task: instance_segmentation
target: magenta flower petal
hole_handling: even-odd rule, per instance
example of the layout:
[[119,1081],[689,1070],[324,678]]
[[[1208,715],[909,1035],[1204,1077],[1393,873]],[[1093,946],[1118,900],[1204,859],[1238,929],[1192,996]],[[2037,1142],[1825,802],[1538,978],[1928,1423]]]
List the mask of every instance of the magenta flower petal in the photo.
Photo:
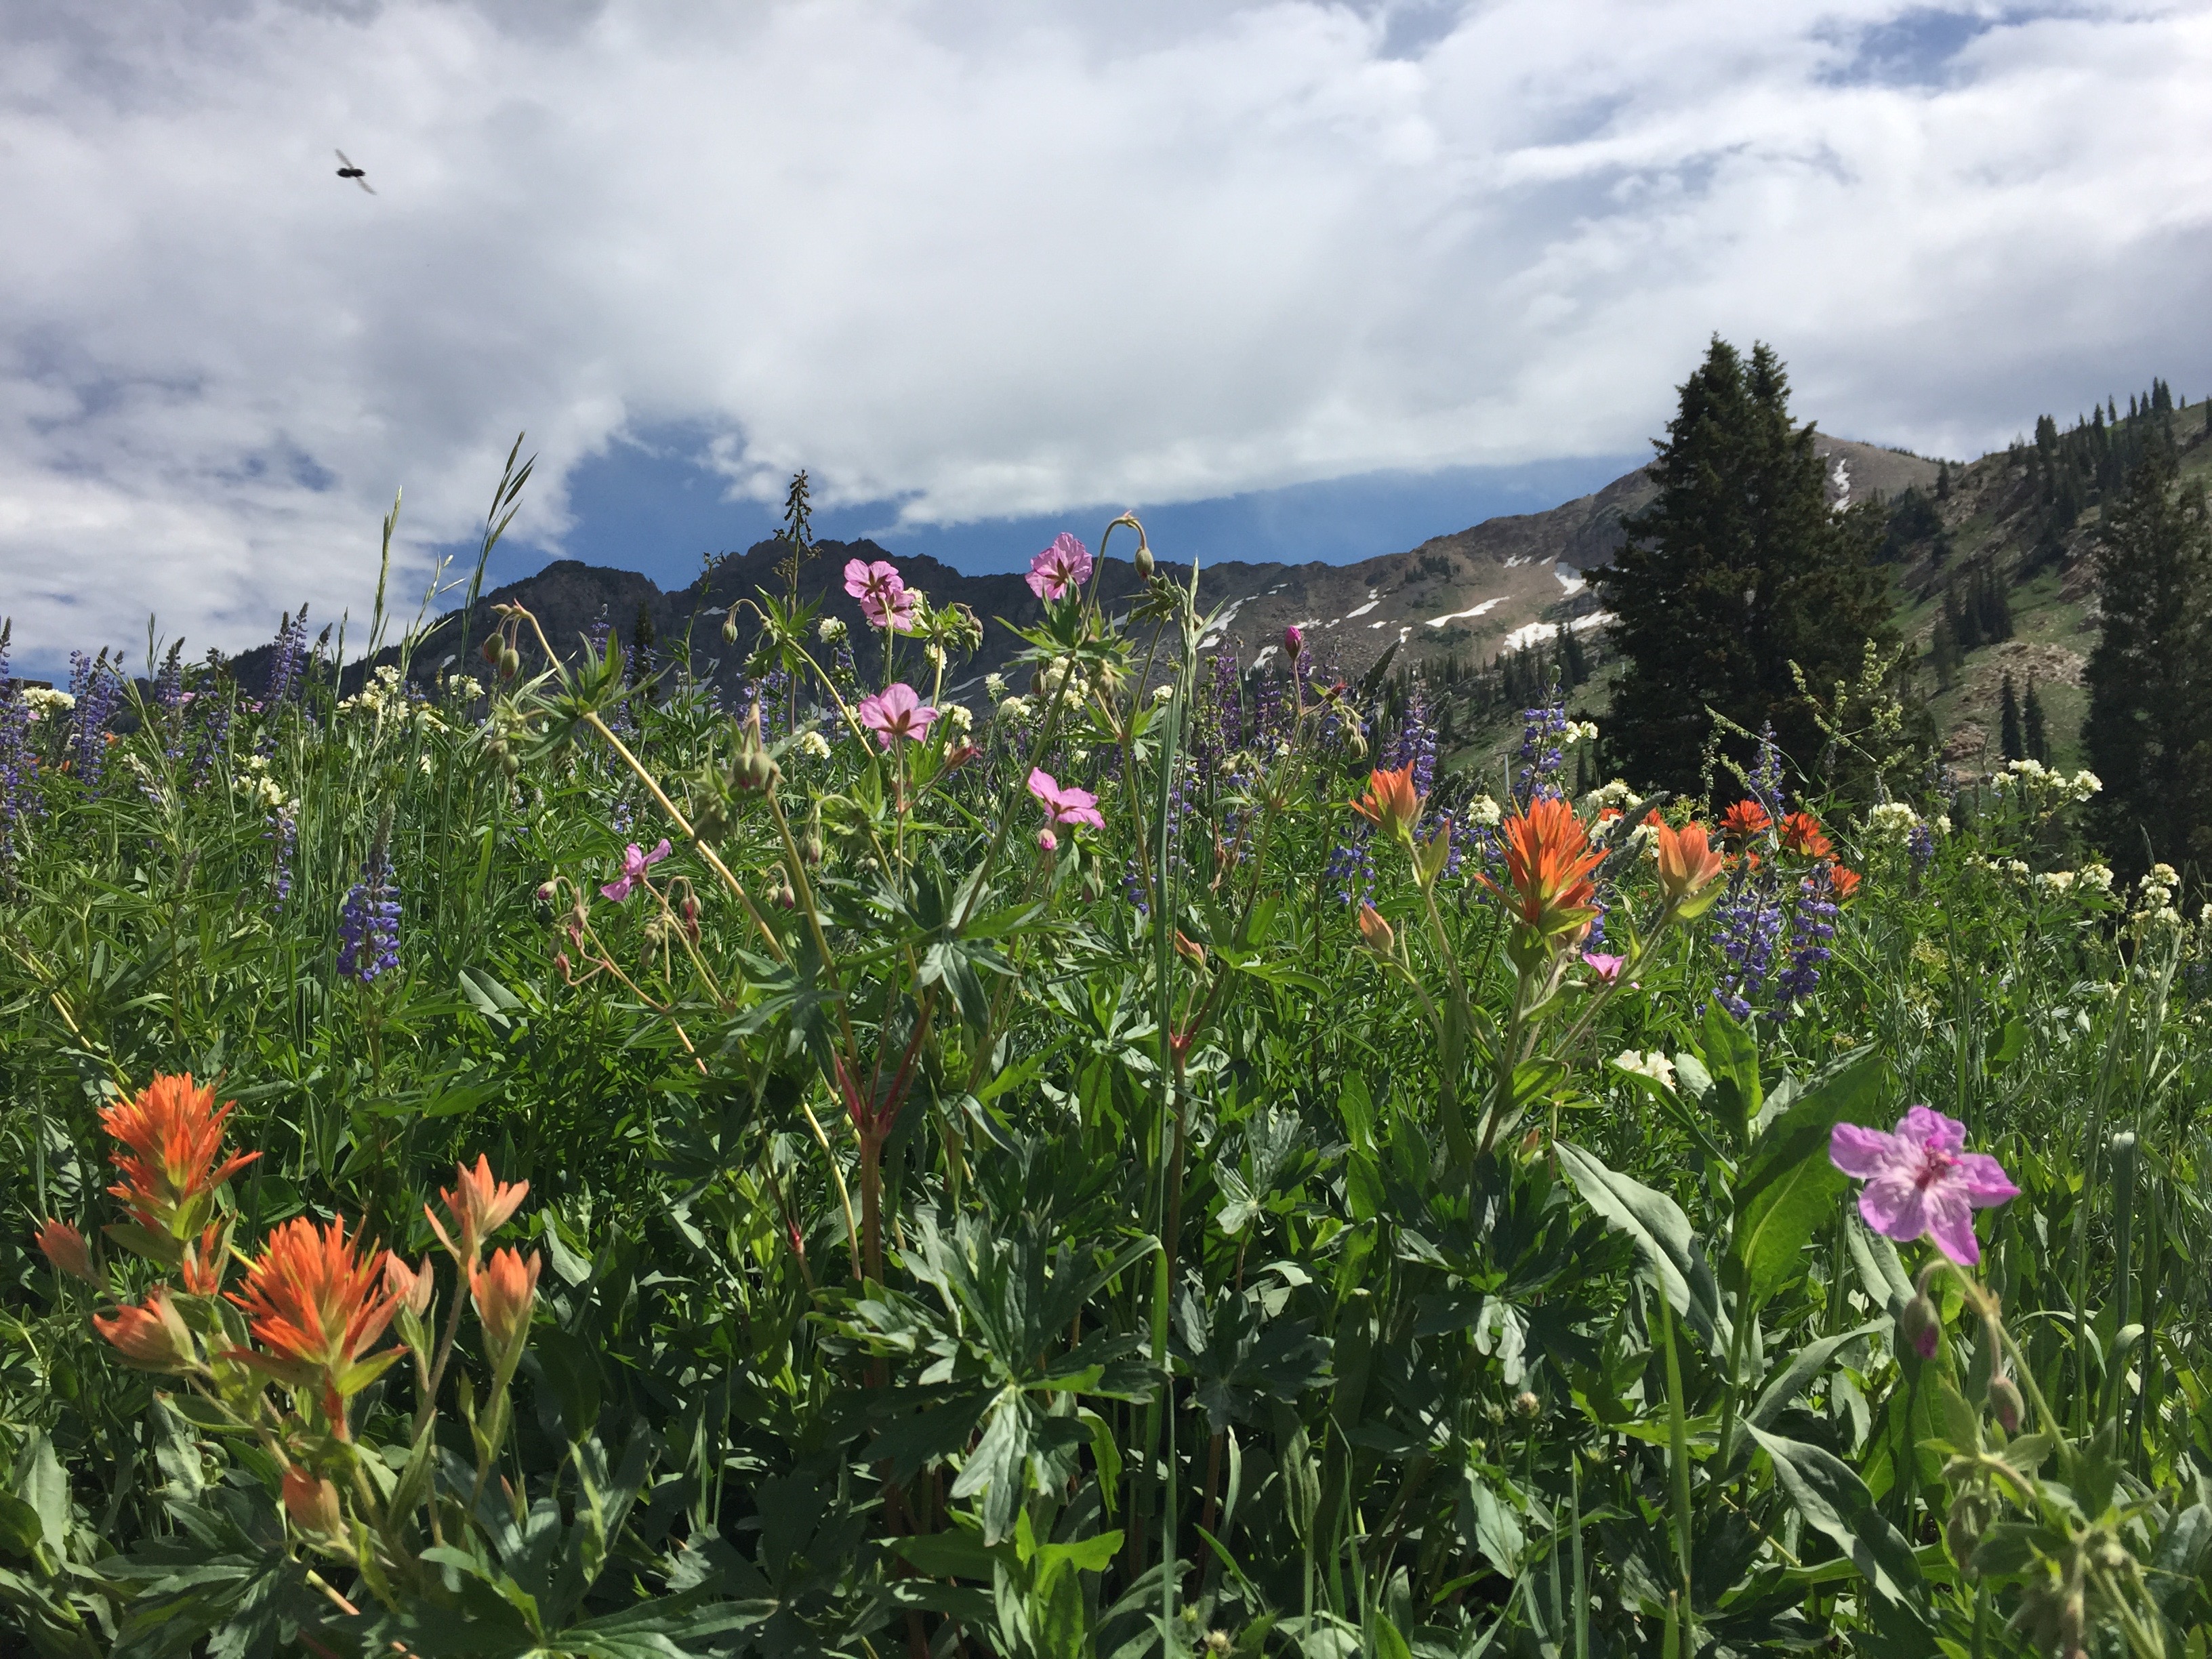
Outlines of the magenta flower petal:
[[920,742],[940,713],[935,708],[921,704],[917,693],[907,684],[900,681],[863,700],[856,712],[863,726],[875,733],[879,745],[887,750],[900,738]]
[[617,902],[625,902],[632,889],[634,878],[626,875],[617,881],[602,885],[599,890],[604,897]]
[[1962,1189],[1966,1193],[1975,1207],[1992,1207],[2019,1195],[2020,1188],[2010,1181],[1996,1158],[1985,1154],[1961,1153],[1957,1159],[1957,1178]]
[[1972,1205],[1966,1194],[1955,1187],[1936,1188],[1929,1194],[1925,1204],[1928,1232],[1945,1255],[1963,1266],[1976,1266],[1980,1259],[1979,1245],[1972,1227]]
[[1090,579],[1094,562],[1085,545],[1070,532],[1061,532],[1050,545],[1035,556],[1024,581],[1039,598],[1056,600]]
[[1923,1235],[1927,1227],[1926,1206],[1922,1190],[1908,1177],[1893,1173],[1882,1175],[1869,1183],[1859,1196],[1860,1212],[1871,1229],[1899,1242],[1912,1242]]
[[1897,1135],[1848,1123],[1838,1123],[1831,1132],[1831,1161],[1841,1172],[1856,1178],[1870,1179],[1884,1173],[1903,1155]]
[[1831,1131],[1831,1160],[1840,1171],[1869,1182],[1858,1199],[1861,1212],[1869,1227],[1899,1243],[1930,1237],[1946,1256],[1962,1266],[1978,1265],[1981,1252],[1972,1228],[1972,1210],[2000,1205],[2019,1194],[1994,1157],[1964,1152],[1965,1125],[1925,1105],[1914,1105],[1890,1133],[1842,1123]]

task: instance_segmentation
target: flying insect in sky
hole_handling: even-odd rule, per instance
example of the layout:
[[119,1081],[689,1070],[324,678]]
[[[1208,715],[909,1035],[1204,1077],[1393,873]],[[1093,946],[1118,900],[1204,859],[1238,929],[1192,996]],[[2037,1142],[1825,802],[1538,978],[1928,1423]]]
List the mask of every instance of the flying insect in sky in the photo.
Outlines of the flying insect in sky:
[[355,166],[342,150],[334,150],[342,165],[336,174],[342,179],[349,179],[356,182],[364,191],[373,195],[378,193],[367,183],[363,169]]

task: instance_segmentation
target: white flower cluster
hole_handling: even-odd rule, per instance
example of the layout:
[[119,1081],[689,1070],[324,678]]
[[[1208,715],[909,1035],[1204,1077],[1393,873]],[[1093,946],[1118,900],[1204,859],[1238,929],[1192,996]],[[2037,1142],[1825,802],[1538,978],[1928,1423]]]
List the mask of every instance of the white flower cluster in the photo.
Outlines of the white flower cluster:
[[2050,769],[2036,760],[2025,759],[2010,762],[1990,779],[1990,787],[1996,793],[2016,799],[2025,810],[2048,812],[2067,805],[2080,805],[2101,790],[2101,781],[2085,769],[2070,775]]
[[809,730],[799,738],[798,746],[802,753],[817,759],[827,758],[831,751],[831,746],[827,738],[818,730]]
[[952,730],[964,736],[971,731],[974,719],[972,712],[963,704],[947,704],[939,712]]
[[29,709],[33,719],[37,720],[48,714],[65,714],[74,710],[76,700],[70,693],[46,687],[25,687],[21,693],[22,700]]
[[1670,1090],[1675,1087],[1675,1073],[1672,1064],[1661,1051],[1654,1050],[1647,1054],[1633,1050],[1625,1050],[1613,1060],[1614,1066],[1626,1073],[1648,1078]]
[[1502,823],[1502,810],[1498,803],[1488,794],[1483,794],[1473,798],[1466,805],[1465,813],[1468,821],[1480,827],[1493,828]]
[[268,757],[257,754],[246,756],[242,763],[243,770],[234,778],[234,786],[238,793],[256,802],[266,811],[272,812],[283,811],[289,802],[284,789],[269,775],[270,762]]
[[484,689],[482,684],[470,675],[449,675],[444,682],[444,688],[447,695],[458,702],[465,704],[472,702],[484,695]]
[[2129,920],[2139,932],[2154,928],[2179,931],[2185,924],[2172,901],[2180,879],[2172,866],[2161,862],[2154,864],[2138,883],[2138,903]]
[[2101,894],[2109,894],[2113,885],[2113,875],[2109,867],[2099,863],[2092,863],[2082,867],[2077,873],[2079,882],[2084,889]]
[[442,729],[443,723],[428,707],[412,700],[398,667],[385,664],[374,669],[362,690],[339,703],[339,713],[362,711],[380,720],[387,716],[416,720],[434,729]]
[[1599,735],[1598,726],[1593,722],[1586,721],[1580,722],[1568,721],[1560,735],[1562,748],[1571,747],[1579,741],[1595,742]]
[[817,637],[823,645],[834,646],[844,641],[848,634],[848,624],[841,618],[833,616],[824,617],[817,626]]
[[1870,838],[1882,842],[1904,842],[1922,820],[1911,805],[1901,802],[1887,801],[1876,805],[1868,815],[1867,828]]
[[1608,806],[1625,811],[1640,799],[1634,789],[1622,779],[1616,777],[1589,793],[1581,803],[1586,813],[1594,813]]
[[1083,665],[1073,658],[1062,657],[1049,661],[1039,672],[1034,690],[1048,702],[1065,687],[1071,697],[1079,698],[1085,695],[1085,678]]
[[2055,896],[2065,894],[2072,889],[2077,879],[2076,873],[2070,871],[2054,871],[2042,873],[2036,878],[2036,884],[2045,892]]
[[1156,707],[1164,707],[1174,698],[1175,688],[1172,684],[1163,684],[1155,688],[1152,694],[1152,700]]
[[1022,721],[1030,718],[1031,710],[1029,700],[1019,696],[1006,696],[999,702],[994,712],[996,717],[1009,721]]
[[1006,682],[1001,674],[991,672],[985,675],[983,683],[987,695],[994,704],[1005,699],[1007,694]]

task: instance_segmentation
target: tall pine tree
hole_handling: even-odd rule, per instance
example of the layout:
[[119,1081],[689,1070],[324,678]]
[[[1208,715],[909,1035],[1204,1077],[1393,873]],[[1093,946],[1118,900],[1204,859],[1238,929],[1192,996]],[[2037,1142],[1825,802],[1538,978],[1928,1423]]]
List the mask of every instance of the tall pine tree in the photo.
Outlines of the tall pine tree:
[[1803,768],[1817,758],[1823,741],[1790,671],[1794,661],[1815,689],[1857,677],[1867,641],[1893,644],[1887,590],[1872,562],[1883,528],[1881,510],[1870,505],[1840,514],[1830,511],[1813,428],[1790,420],[1784,367],[1767,346],[1757,346],[1748,360],[1716,336],[1705,361],[1680,387],[1678,410],[1649,471],[1660,492],[1650,507],[1623,522],[1628,541],[1593,578],[1614,618],[1610,635],[1626,661],[1606,725],[1610,749],[1624,775],[1638,783],[1695,790],[1711,709],[1753,732],[1771,720],[1784,750]]
[[2026,757],[2046,765],[2050,760],[2045,712],[2039,697],[2034,679],[2031,677],[2027,682],[2021,713]]
[[2117,869],[2135,874],[2155,859],[2179,864],[2212,854],[2212,681],[2202,670],[2212,596],[2212,536],[2202,490],[2179,488],[2173,458],[2162,446],[2154,446],[2130,475],[2125,490],[2111,506],[2096,554],[2103,631],[2086,669],[2091,705],[2083,732],[2090,765],[2105,782],[2100,802],[2103,840]]
[[2001,694],[2000,748],[2002,757],[2008,762],[2027,758],[2022,730],[2021,710],[2011,674],[2008,672],[2002,676]]

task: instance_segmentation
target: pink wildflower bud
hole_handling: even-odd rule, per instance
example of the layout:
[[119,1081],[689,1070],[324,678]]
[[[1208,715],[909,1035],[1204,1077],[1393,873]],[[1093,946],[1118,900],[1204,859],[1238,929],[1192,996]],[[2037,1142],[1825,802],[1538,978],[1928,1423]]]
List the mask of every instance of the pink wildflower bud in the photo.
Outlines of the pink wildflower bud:
[[1057,836],[1049,826],[1040,829],[1036,837],[1036,845],[1041,852],[1048,854],[1054,853],[1058,846]]
[[556,896],[556,890],[554,883],[550,880],[541,884],[536,890],[535,896],[538,902],[550,903]]
[[1283,644],[1286,653],[1294,661],[1302,655],[1304,645],[1304,638],[1302,629],[1294,624],[1285,628],[1283,637]]
[[2008,1377],[2000,1373],[1992,1376],[1987,1389],[1987,1400],[1992,1413],[2008,1434],[2017,1434],[2024,1419],[2025,1403],[2019,1387]]
[[553,962],[556,970],[566,981],[571,976],[571,962],[565,951],[556,951]]
[[1932,1359],[1939,1350],[1942,1334],[1941,1315],[1933,1301],[1923,1293],[1916,1295],[1907,1302],[1898,1322],[1899,1334],[1923,1361]]

